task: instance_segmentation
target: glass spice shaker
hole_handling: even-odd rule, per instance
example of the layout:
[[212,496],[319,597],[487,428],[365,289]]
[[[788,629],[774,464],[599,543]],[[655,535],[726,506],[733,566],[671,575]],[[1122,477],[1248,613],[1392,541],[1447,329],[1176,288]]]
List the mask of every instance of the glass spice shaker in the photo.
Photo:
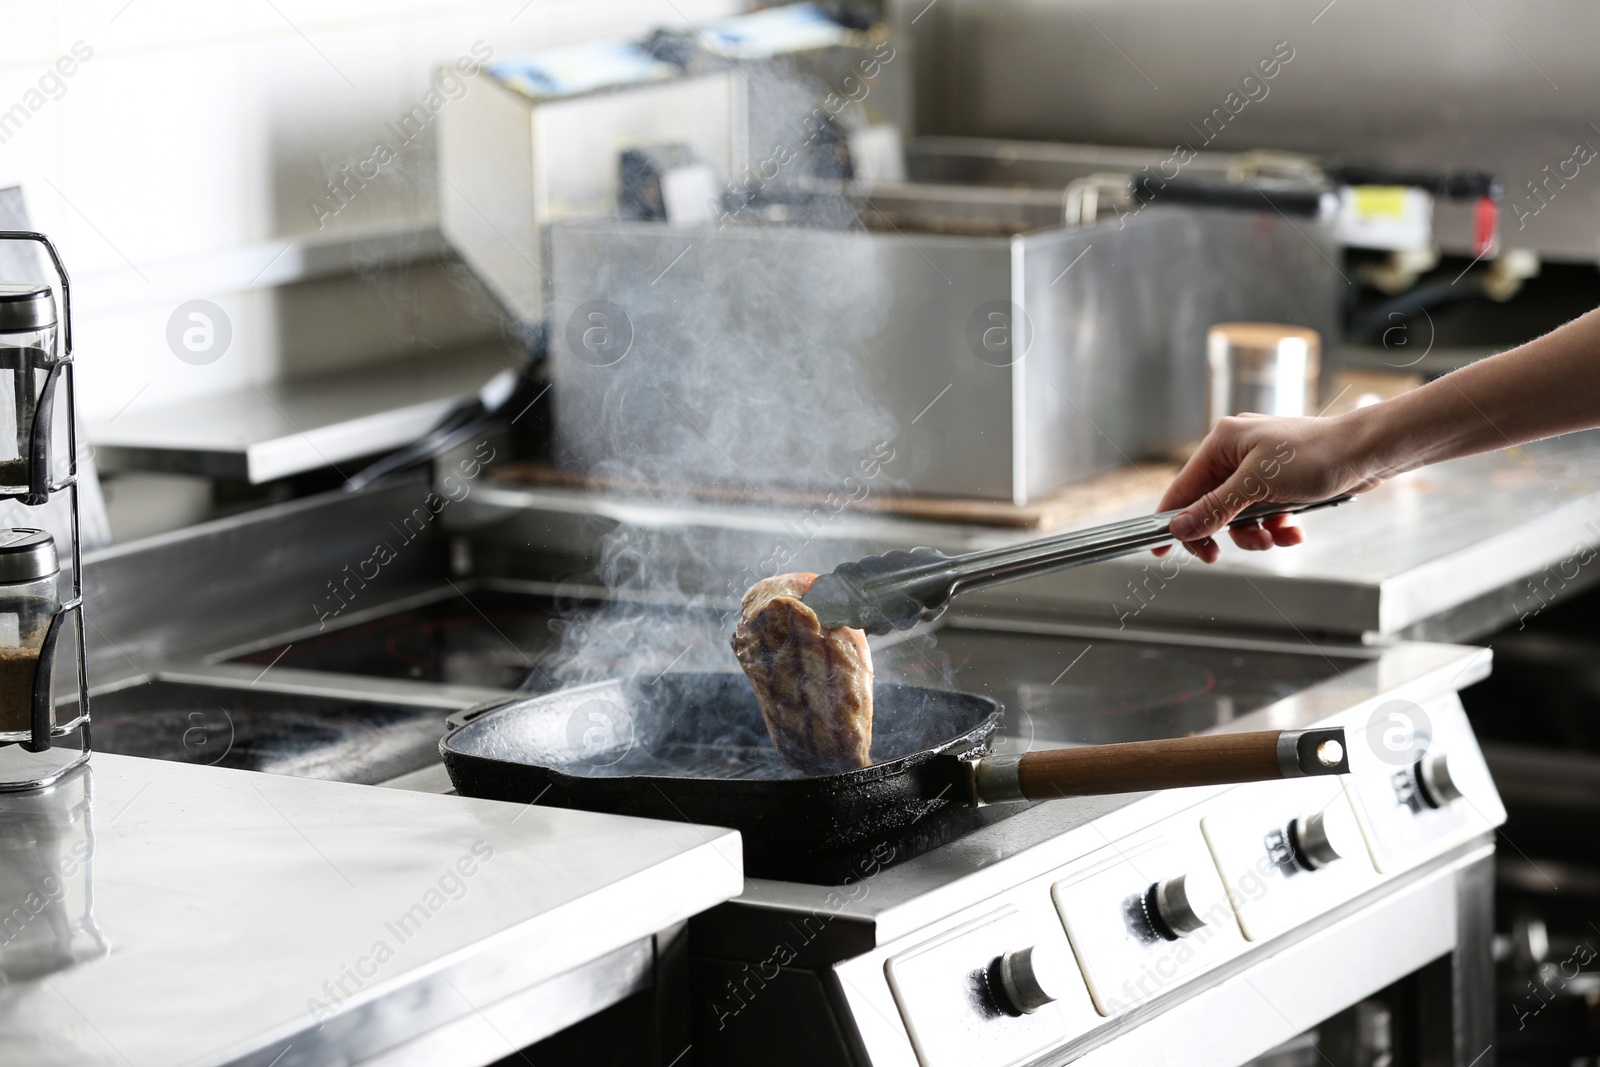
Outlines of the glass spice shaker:
[[[41,529],[19,528],[0,530],[0,733],[31,730],[33,689],[43,641],[60,604],[57,578],[60,568],[53,535]],[[54,702],[52,693],[50,722],[54,725]]]
[[28,461],[36,409],[46,376],[56,360],[57,313],[54,296],[49,285],[29,283],[0,285],[0,395],[9,392],[11,404],[0,403],[0,494],[26,493],[29,481]]

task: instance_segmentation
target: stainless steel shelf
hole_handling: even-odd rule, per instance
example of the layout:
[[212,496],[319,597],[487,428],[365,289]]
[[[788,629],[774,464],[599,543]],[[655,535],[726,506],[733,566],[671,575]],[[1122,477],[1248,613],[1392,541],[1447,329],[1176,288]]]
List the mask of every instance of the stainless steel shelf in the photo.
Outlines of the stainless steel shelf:
[[502,347],[494,346],[362,367],[326,375],[231,390],[208,397],[125,415],[110,423],[89,426],[87,435],[102,471],[133,470],[191,474],[248,481],[253,484],[340,464],[405,445],[424,434],[456,400],[477,390],[496,371],[514,365],[515,357]]

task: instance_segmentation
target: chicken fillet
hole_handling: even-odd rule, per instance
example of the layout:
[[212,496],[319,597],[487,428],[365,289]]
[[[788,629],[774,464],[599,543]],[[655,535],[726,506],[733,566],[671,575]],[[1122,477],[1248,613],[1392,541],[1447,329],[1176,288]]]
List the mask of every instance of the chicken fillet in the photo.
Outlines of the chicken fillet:
[[870,765],[873,699],[873,664],[864,633],[854,628],[823,629],[815,613],[801,601],[818,575],[810,573],[789,573],[765,579],[752,586],[741,600],[741,614],[732,641],[733,649],[751,683],[771,737],[786,763],[812,774],[833,773]]

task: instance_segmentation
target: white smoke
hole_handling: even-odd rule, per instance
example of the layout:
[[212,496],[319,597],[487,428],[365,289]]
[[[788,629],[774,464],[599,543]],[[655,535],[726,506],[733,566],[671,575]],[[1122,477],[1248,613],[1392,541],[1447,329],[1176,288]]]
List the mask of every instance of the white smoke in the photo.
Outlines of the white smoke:
[[[652,502],[665,505],[701,503],[707,490],[740,506],[771,502],[773,491],[798,492],[827,504],[783,537],[684,524],[623,524],[599,543],[596,578],[616,600],[566,621],[551,672],[563,682],[656,675],[664,669],[732,669],[730,608],[753,580],[782,570],[825,569],[853,547],[822,535],[837,503],[889,488],[897,421],[869,384],[870,342],[884,326],[888,297],[873,237],[862,228],[844,194],[792,209],[814,225],[773,225],[756,209],[739,210],[718,227],[675,229],[660,223],[605,223],[559,227],[552,237],[553,297],[551,344],[556,393],[558,461],[610,484],[645,488]],[[782,117],[755,121],[756,136],[788,137],[769,151],[757,140],[751,155],[801,157],[816,128],[805,120],[817,88],[771,75],[752,97]],[[628,331],[605,338],[616,347],[599,353],[584,350],[585,310],[600,306],[608,328]],[[640,606],[664,599],[703,605],[703,613]],[[787,174],[768,184],[752,174],[745,184],[775,188]]]

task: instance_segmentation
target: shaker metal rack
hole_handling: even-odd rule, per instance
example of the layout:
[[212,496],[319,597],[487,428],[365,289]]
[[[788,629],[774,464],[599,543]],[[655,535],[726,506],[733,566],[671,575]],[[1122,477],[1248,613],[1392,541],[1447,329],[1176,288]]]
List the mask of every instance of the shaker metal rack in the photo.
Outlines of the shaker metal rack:
[[[55,609],[42,643],[31,693],[30,729],[0,732],[0,746],[14,742],[30,753],[43,753],[53,748],[53,739],[78,733],[78,755],[64,763],[43,763],[38,776],[0,782],[0,791],[40,788],[54,783],[90,758],[90,714],[82,607],[82,559],[70,281],[56,247],[44,234],[30,231],[0,231],[0,241],[34,242],[44,247],[59,281],[62,311],[59,339],[50,339],[58,353],[20,349],[0,350],[0,369],[12,369],[17,376],[19,400],[22,392],[21,377],[40,367],[49,368],[35,405],[35,415],[28,434],[27,485],[22,491],[0,492],[0,499],[14,499],[29,507],[43,506],[62,492],[69,493],[71,536],[71,595]],[[70,613],[77,637],[76,676],[78,691],[73,718],[64,722],[54,723],[53,685],[55,660],[62,626]],[[54,480],[51,434],[56,393],[65,384],[67,462],[64,477]],[[18,418],[24,413],[19,403]]]

